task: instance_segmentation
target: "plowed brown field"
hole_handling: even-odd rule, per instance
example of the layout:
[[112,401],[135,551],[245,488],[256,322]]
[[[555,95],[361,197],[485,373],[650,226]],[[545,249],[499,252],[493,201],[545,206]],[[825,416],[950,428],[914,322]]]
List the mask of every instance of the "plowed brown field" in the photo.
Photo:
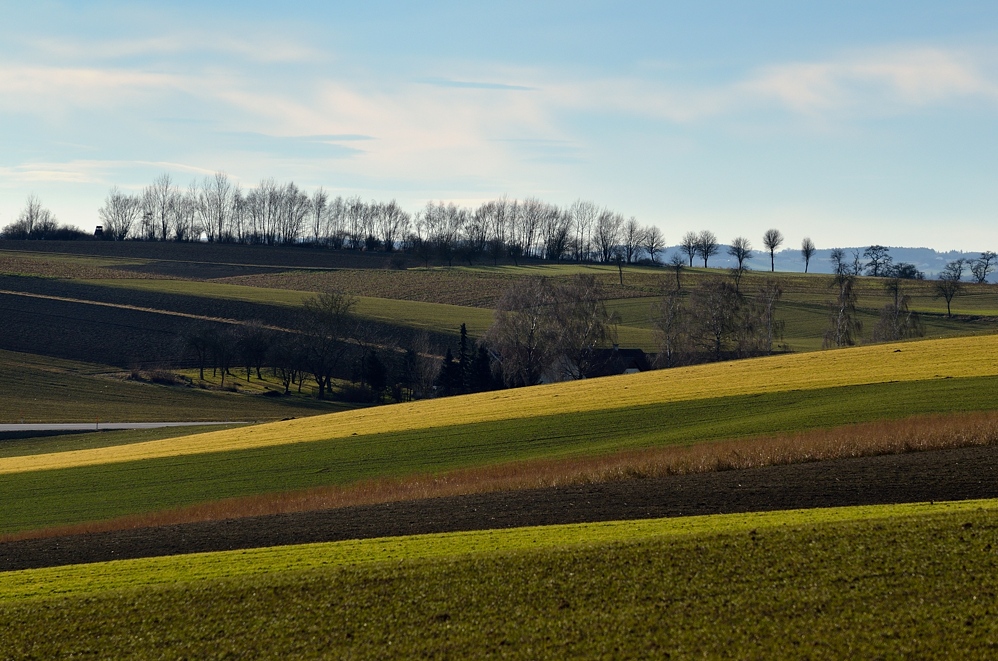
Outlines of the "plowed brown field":
[[500,492],[298,513],[0,543],[0,571],[121,559],[327,541],[465,530],[504,528],[566,523],[805,508],[988,498],[998,497],[998,447],[993,446],[834,460],[782,466],[534,490]]

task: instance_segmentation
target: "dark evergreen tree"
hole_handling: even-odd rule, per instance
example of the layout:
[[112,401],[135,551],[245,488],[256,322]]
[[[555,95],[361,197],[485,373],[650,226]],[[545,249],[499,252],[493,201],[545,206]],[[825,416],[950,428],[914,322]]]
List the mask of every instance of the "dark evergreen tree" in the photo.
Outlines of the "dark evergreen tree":
[[388,384],[388,372],[387,368],[376,352],[372,351],[365,357],[365,372],[367,383],[372,390],[374,402],[381,403],[383,396]]
[[436,383],[439,396],[447,396],[460,393],[462,382],[459,363],[455,360],[451,350],[448,346]]
[[471,365],[469,386],[470,392],[484,392],[494,390],[500,387],[492,372],[491,358],[485,346],[480,344]]
[[460,329],[460,340],[457,360],[459,377],[460,381],[459,390],[462,393],[467,393],[471,391],[470,386],[472,362],[473,358],[466,328],[466,324],[462,323]]

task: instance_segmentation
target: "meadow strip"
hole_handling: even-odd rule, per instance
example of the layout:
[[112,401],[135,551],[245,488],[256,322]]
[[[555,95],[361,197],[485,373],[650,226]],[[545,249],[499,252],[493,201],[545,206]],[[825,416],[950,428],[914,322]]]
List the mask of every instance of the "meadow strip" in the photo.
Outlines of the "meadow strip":
[[524,388],[409,403],[266,424],[250,428],[209,433],[168,441],[154,441],[122,447],[0,459],[0,474],[35,471],[272,446],[395,432],[407,432],[476,423],[525,419],[537,416],[627,409],[652,404],[890,382],[909,382],[961,377],[998,375],[998,336],[982,336],[868,346],[804,354],[792,354]]
[[655,538],[730,533],[788,526],[808,526],[979,511],[996,512],[998,500],[989,499],[944,503],[926,503],[845,507],[574,524],[356,540],[148,558],[5,572],[0,573],[0,602],[51,596],[70,597],[117,590],[294,571],[390,562],[413,561],[528,550],[561,549],[575,545],[596,546]]
[[998,445],[998,411],[920,416],[899,420],[885,420],[775,436],[703,443],[691,446],[655,447],[601,455],[509,462],[432,474],[363,480],[356,483],[242,497],[111,519],[0,535],[0,542],[259,516],[491,492],[546,488],[764,467],[827,460],[979,446]]
[[15,592],[0,602],[0,657],[23,658],[479,658],[552,659],[581,658],[894,658],[993,658],[998,636],[993,604],[998,588],[998,528],[994,500],[973,503],[792,512],[780,515],[710,517],[694,532],[668,528],[685,522],[673,519],[658,531],[622,524],[581,529],[533,529],[488,536],[381,540],[348,557],[344,546],[320,545],[292,550],[302,557],[232,553],[195,559],[194,567],[173,562],[62,568],[64,573],[17,574],[15,591],[26,585],[38,597]]

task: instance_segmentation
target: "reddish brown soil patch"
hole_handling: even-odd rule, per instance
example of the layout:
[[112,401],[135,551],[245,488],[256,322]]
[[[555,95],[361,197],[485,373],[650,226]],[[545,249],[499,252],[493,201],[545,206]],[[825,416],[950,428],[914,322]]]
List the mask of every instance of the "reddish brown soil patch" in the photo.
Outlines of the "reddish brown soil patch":
[[998,447],[968,448],[838,460],[691,475],[671,476],[559,488],[500,492],[210,522],[11,542],[0,544],[0,571],[121,559],[373,537],[567,523],[838,506],[955,500],[998,497]]

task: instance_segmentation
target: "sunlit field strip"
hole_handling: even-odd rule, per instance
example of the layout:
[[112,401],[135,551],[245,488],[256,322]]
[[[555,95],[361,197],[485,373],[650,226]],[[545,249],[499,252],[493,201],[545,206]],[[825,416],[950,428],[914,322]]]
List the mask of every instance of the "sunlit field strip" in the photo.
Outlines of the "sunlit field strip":
[[52,596],[71,596],[134,588],[283,572],[389,562],[415,561],[475,554],[560,548],[575,545],[592,546],[654,538],[737,532],[787,526],[806,526],[985,510],[991,512],[998,510],[998,499],[941,503],[862,506],[576,524],[382,538],[115,561],[0,573],[0,602]]
[[622,409],[657,403],[896,381],[912,381],[998,374],[998,335],[879,345],[805,354],[794,354],[518,389],[387,406],[256,426],[118,447],[0,459],[0,474],[271,446],[391,432],[421,430],[472,423],[522,419],[536,416]]
[[[467,323],[469,332],[477,336],[484,332],[492,322],[493,312],[486,309],[437,303],[358,296],[355,311],[358,317],[435,331],[457,333],[461,323]],[[117,287],[174,294],[229,299],[262,304],[298,306],[306,299],[315,295],[310,292],[256,287],[236,284],[196,281],[149,279],[119,279],[115,280],[81,280],[86,284]]]

